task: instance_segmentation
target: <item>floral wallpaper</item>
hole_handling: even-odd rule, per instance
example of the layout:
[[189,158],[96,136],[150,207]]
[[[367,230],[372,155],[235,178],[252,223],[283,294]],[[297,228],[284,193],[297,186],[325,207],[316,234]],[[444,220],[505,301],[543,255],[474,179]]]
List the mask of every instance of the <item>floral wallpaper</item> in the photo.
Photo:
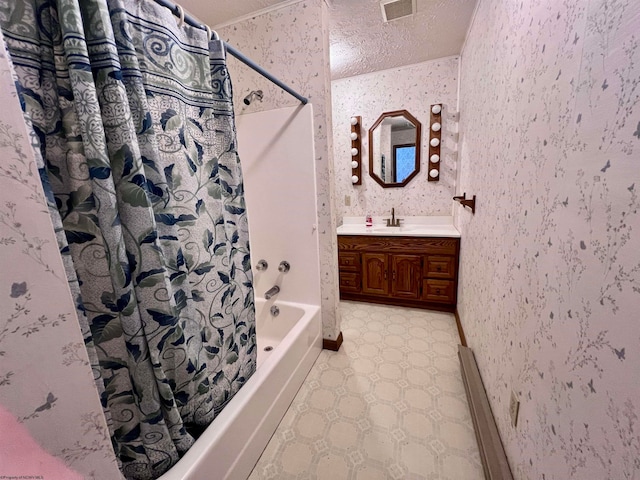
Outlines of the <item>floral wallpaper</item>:
[[[12,77],[12,70],[0,35],[0,102],[3,106],[0,115],[0,219],[0,392],[0,405],[11,413],[43,448],[86,478],[115,479],[120,476],[76,313],[41,185],[35,160]],[[32,466],[24,475],[47,474]]]
[[[343,216],[388,215],[394,206],[397,216],[436,215],[451,215],[455,189],[457,150],[457,95],[458,57],[449,57],[413,65],[332,81],[334,136],[334,180],[336,196],[337,221],[341,225]],[[368,131],[383,112],[406,109],[422,123],[421,167],[419,174],[404,188],[383,188],[369,176],[369,164]],[[428,182],[428,167],[430,106],[435,103],[443,103],[443,111],[440,180],[436,182]],[[351,180],[351,159],[350,118],[354,115],[362,115],[362,185],[352,185]]]
[[[462,233],[459,311],[469,345],[474,351],[515,479],[639,479],[640,471],[640,227],[640,3],[634,0],[555,1],[481,0],[461,57],[460,120],[460,184],[457,191],[477,195],[476,215],[456,206],[456,221]],[[521,400],[518,425],[512,428],[507,409],[512,388]]]
[[[282,81],[307,98],[313,106],[315,135],[316,177],[319,233],[322,300],[323,336],[327,339],[335,339],[340,331],[340,319],[337,307],[338,297],[338,281],[336,225],[332,179],[333,175],[329,57],[328,11],[324,0],[303,0],[218,29],[219,36],[228,42]],[[236,115],[299,105],[298,101],[265,78],[230,56],[228,64],[234,89]],[[242,100],[252,90],[261,90],[265,93],[262,101],[255,100],[247,107]]]

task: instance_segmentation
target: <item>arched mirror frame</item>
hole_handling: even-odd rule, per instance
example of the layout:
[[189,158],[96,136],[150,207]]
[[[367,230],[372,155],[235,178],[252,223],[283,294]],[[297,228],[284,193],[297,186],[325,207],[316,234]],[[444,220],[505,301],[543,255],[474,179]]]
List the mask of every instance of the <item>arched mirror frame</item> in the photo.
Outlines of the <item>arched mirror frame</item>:
[[[368,136],[369,162],[369,175],[379,184],[384,188],[403,187],[409,183],[420,171],[421,145],[421,123],[412,115],[406,110],[398,110],[396,111],[384,112],[369,129]],[[389,183],[385,183],[378,175],[373,172],[374,164],[373,153],[373,131],[382,123],[385,118],[403,116],[409,121],[414,124],[416,128],[415,157],[415,170],[401,182]]]

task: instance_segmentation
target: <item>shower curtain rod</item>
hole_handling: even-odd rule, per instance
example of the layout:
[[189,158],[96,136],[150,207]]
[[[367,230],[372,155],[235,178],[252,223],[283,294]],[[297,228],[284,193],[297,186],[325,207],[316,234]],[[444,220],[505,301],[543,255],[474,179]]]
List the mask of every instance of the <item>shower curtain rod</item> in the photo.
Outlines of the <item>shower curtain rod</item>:
[[[304,97],[276,78],[260,66],[223,40],[223,43],[227,52],[263,76],[300,101],[304,105],[308,104],[308,99]],[[197,28],[207,29],[206,25],[201,22],[186,12],[183,8],[168,0],[153,0],[158,4],[171,10],[174,15],[181,17],[181,10],[185,22]]]

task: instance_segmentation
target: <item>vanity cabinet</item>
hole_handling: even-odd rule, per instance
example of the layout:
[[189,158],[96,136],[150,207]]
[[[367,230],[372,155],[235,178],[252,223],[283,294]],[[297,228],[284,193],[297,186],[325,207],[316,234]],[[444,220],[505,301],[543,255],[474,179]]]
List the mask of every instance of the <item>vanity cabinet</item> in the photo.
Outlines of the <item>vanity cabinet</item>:
[[417,237],[338,235],[338,246],[340,282],[340,298],[348,300],[357,300],[398,305],[419,307],[453,311],[456,305],[457,275],[459,252],[459,239],[446,237]]

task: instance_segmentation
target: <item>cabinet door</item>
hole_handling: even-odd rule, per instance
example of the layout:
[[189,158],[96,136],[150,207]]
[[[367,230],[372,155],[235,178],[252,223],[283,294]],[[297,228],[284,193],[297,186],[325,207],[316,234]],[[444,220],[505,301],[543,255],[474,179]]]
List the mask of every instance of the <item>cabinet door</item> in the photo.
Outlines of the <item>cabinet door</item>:
[[419,300],[420,296],[420,285],[422,269],[421,266],[421,256],[417,255],[390,255],[392,268],[391,291],[392,296],[398,298]]
[[373,295],[388,295],[389,290],[388,271],[388,258],[386,254],[370,253],[362,253],[362,293]]

